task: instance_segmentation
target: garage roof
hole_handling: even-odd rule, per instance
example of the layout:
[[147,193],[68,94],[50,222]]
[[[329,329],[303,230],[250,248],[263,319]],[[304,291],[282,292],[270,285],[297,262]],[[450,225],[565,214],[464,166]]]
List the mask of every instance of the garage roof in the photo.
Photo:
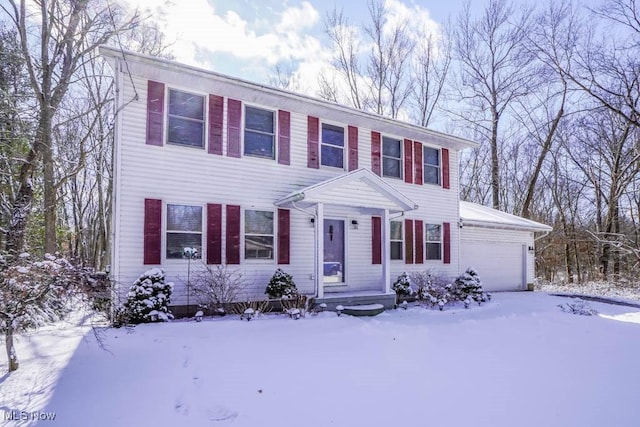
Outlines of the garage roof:
[[460,219],[464,225],[497,228],[505,228],[532,231],[547,232],[553,230],[550,226],[521,217],[504,212],[481,205],[464,201],[460,201]]

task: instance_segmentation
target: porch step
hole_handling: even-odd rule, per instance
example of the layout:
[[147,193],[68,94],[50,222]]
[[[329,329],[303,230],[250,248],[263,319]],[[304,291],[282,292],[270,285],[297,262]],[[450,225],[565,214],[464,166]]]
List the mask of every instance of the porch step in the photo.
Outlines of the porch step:
[[344,306],[342,313],[353,316],[374,316],[379,314],[384,311],[384,306],[381,304],[368,304],[366,305]]
[[395,293],[390,294],[378,293],[336,293],[334,294],[325,294],[323,298],[316,298],[314,302],[318,305],[323,303],[327,305],[326,310],[335,311],[336,306],[341,305],[344,307],[349,306],[357,306],[375,304],[381,304],[384,309],[392,309],[394,306],[396,301],[396,297]]

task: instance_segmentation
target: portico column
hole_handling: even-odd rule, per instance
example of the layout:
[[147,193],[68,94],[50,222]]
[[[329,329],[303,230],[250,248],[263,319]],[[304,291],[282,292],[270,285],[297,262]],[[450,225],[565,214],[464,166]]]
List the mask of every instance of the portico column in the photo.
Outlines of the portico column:
[[389,213],[388,209],[383,210],[382,221],[382,259],[383,289],[385,293],[391,293],[391,274],[390,267],[391,269],[390,238],[390,226]]
[[324,282],[324,230],[324,210],[323,203],[317,203],[316,208],[316,252],[316,269],[315,276],[318,298],[324,298],[324,290],[323,286]]

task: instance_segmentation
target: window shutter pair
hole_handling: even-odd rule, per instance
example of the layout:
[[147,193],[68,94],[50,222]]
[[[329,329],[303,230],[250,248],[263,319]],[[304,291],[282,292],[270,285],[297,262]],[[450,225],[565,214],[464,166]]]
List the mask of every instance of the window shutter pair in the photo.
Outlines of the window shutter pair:
[[[164,122],[164,106],[165,84],[149,80],[147,90],[147,127],[146,144],[159,146],[163,146]],[[208,137],[209,141],[208,154],[223,155],[223,129],[224,97],[210,94],[208,98]],[[242,127],[241,123],[242,113],[242,101],[229,98],[227,102],[227,156],[239,158],[241,154],[241,139]],[[289,165],[290,161],[290,112],[282,110],[278,110],[278,139],[277,146],[279,163]]]
[[[307,119],[307,168],[319,169],[320,163],[320,121],[318,117],[308,116]],[[348,126],[347,129],[347,161],[348,171],[352,171],[358,169],[358,128],[354,126]]]
[[[143,256],[145,265],[161,263],[162,234],[162,201],[158,199],[145,199],[144,211],[144,243]],[[207,252],[207,264],[222,264],[222,204],[207,204],[206,244]],[[241,212],[240,205],[226,205],[226,264],[240,264]],[[289,264],[290,242],[290,211],[286,209],[278,209],[278,264]]]
[[[241,232],[241,207],[237,205],[226,205],[226,258],[227,264],[240,264]],[[287,209],[278,209],[278,234],[277,236],[278,264],[289,264],[290,260],[290,211]],[[215,241],[214,253],[221,253],[221,239]],[[209,264],[220,264],[221,260],[219,256],[210,262],[208,255],[207,259]],[[222,234],[219,226],[214,229],[219,237]],[[219,211],[221,214],[221,205],[215,205],[220,206]],[[217,223],[222,224],[219,218]]]
[[[404,230],[405,228],[405,264],[423,264],[425,259],[424,254],[424,236],[425,238],[424,223],[422,220],[417,220],[405,219]],[[445,222],[443,225],[443,264],[450,264],[450,223]]]

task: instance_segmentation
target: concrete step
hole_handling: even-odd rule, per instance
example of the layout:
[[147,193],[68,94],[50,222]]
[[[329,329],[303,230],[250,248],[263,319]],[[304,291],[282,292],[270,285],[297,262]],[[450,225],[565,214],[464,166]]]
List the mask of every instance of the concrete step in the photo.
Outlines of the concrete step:
[[394,307],[396,300],[396,294],[386,294],[382,293],[378,294],[373,293],[361,294],[346,293],[344,294],[336,293],[334,294],[325,294],[323,298],[316,298],[314,302],[318,305],[323,303],[327,305],[327,310],[335,311],[335,307],[339,305],[346,306],[352,306],[376,304],[381,304],[386,309],[391,309]]

